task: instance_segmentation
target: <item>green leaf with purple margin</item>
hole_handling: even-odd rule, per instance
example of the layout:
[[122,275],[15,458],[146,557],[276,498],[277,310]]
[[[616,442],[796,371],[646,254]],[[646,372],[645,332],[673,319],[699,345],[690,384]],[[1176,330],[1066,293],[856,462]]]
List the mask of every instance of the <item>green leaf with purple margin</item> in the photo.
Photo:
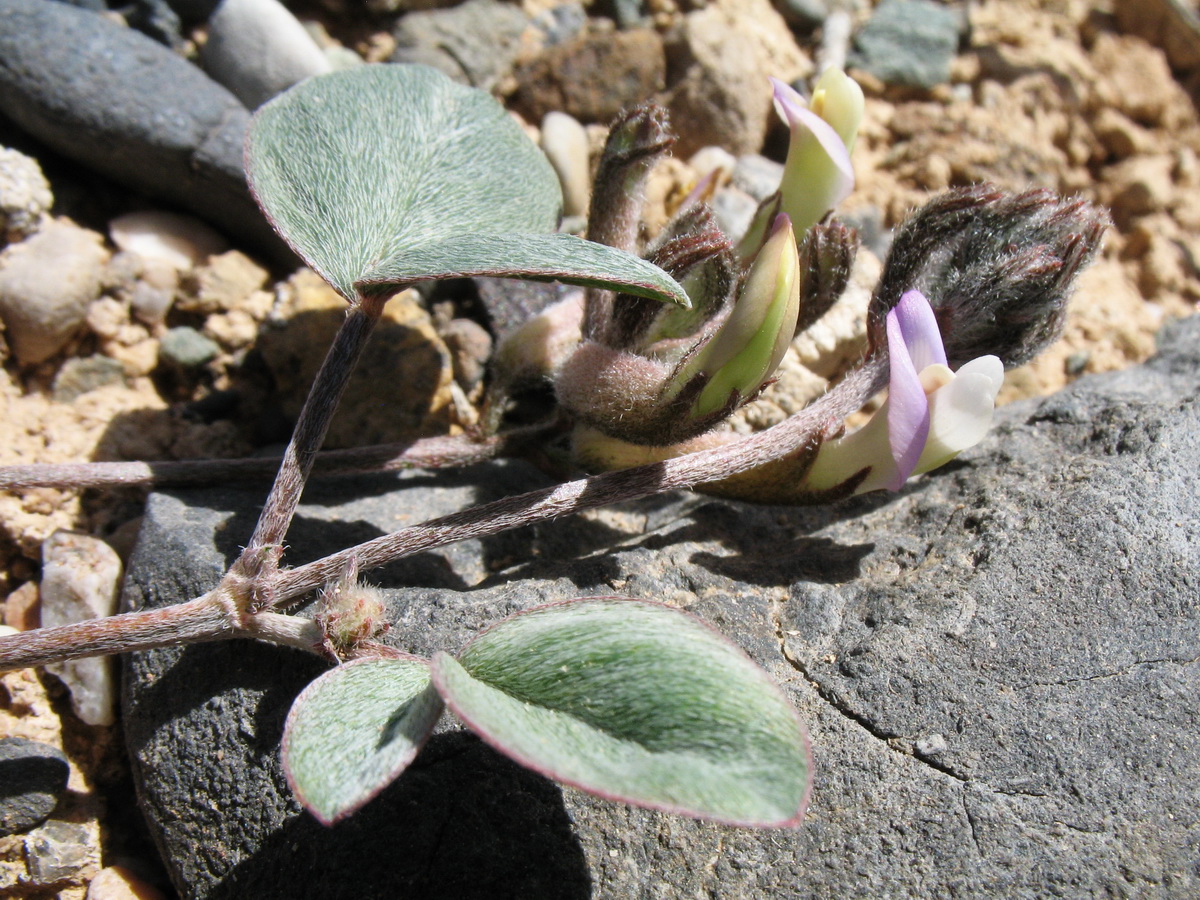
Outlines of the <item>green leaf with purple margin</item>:
[[628,291],[688,305],[686,294],[664,271],[633,255],[566,235],[554,235],[562,202],[558,179],[546,158],[499,103],[486,92],[455,83],[435,69],[414,65],[367,65],[305,80],[259,109],[247,135],[247,173],[252,191],[269,220],[302,258],[350,301],[361,291],[386,291],[422,280],[471,275],[545,278]]
[[366,659],[349,662],[327,672],[311,683],[296,699],[286,721],[282,745],[282,759],[288,782],[299,802],[324,824],[332,824],[355,812],[387,786],[410,764],[441,715],[444,706],[431,685],[428,663],[415,659]]
[[493,747],[544,775],[607,798],[681,814],[750,826],[791,826],[800,820],[808,796],[810,763],[805,733],[794,709],[768,674],[728,640],[695,617],[660,604],[617,598],[595,598],[552,605],[517,614],[478,635],[456,659],[444,653],[436,654],[431,665],[435,685],[451,710]]

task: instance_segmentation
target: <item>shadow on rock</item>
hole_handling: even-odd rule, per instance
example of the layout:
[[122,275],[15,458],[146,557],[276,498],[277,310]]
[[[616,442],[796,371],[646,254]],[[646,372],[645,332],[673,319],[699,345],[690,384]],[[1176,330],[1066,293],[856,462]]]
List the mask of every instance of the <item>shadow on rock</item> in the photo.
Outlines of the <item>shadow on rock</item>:
[[[377,799],[347,821],[328,829],[300,810],[286,788],[278,754],[286,714],[297,691],[325,668],[319,661],[285,649],[232,643],[140,654],[130,660],[129,673],[143,686],[127,699],[126,730],[147,814],[160,825],[157,837],[166,858],[181,861],[173,875],[185,896],[212,898],[503,898],[578,898],[590,896],[590,879],[558,786],[500,756],[472,735],[455,731],[434,736],[412,767]],[[210,785],[209,809],[199,811],[179,777]],[[225,735],[214,745],[212,728]]]
[[[450,733],[435,736],[408,771],[371,804],[345,822],[327,829],[305,814],[293,818],[266,838],[259,852],[237,864],[207,896],[211,898],[292,898],[306,896],[330,898],[396,898],[501,900],[533,897],[560,900],[591,897],[591,883],[581,847],[573,835],[560,790],[550,782],[500,756],[470,734]],[[297,866],[279,866],[281,859],[296,859]]]

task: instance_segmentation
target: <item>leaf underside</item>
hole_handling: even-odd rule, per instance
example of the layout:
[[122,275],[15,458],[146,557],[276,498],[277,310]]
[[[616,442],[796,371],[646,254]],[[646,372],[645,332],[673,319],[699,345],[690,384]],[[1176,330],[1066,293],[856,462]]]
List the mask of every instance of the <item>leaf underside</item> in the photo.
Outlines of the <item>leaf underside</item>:
[[550,777],[607,798],[692,816],[761,827],[794,825],[799,821],[807,798],[810,769],[806,736],[793,708],[767,674],[726,639],[690,615],[659,604],[616,598],[571,601],[518,614],[478,636],[456,660],[443,652],[432,660],[433,681],[451,709],[469,726],[500,751]]
[[355,812],[391,783],[415,757],[443,711],[443,704],[431,685],[428,665],[422,660],[371,659],[354,661],[330,670],[311,683],[296,699],[286,721],[282,745],[282,758],[286,776],[298,801],[324,824],[331,824]]
[[521,240],[555,232],[561,206],[559,181],[550,164],[501,105],[487,93],[455,83],[432,68],[414,65],[368,65],[306,80],[259,109],[247,136],[247,174],[253,193],[270,221],[301,257],[349,301],[385,283],[390,288],[454,274],[550,278],[635,292],[688,305],[682,289],[660,269],[627,253],[578,240]]

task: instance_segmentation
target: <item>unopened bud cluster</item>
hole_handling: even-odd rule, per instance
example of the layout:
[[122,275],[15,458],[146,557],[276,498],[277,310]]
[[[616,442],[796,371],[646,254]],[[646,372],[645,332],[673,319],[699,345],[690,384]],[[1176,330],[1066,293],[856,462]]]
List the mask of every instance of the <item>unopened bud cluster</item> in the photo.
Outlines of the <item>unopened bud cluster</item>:
[[[696,189],[654,244],[639,248],[638,231],[645,177],[672,143],[664,111],[650,104],[627,112],[613,125],[595,180],[589,222],[589,238],[644,255],[681,283],[691,302],[687,308],[595,288],[570,298],[530,321],[498,349],[497,384],[544,376],[552,381],[559,405],[574,421],[574,460],[589,469],[622,468],[718,446],[733,436],[713,429],[770,384],[793,338],[819,320],[847,287],[858,236],[827,216],[854,188],[850,156],[864,111],[863,92],[844,72],[830,69],[819,78],[807,103],[793,87],[773,80],[776,109],[791,133],[780,190],[763,202],[745,235],[725,235]],[[858,376],[832,388],[847,394],[842,417],[870,396],[851,398],[852,390],[888,388],[888,398],[868,425],[846,436],[836,422],[816,425],[804,448],[707,490],[747,498],[801,503],[883,488],[899,490],[909,476],[935,468],[984,437],[1005,368],[1031,358],[1059,333],[1073,279],[1097,250],[1106,218],[1089,206],[1039,191],[1009,196],[985,186],[946,193],[900,226],[870,306],[867,349]]]

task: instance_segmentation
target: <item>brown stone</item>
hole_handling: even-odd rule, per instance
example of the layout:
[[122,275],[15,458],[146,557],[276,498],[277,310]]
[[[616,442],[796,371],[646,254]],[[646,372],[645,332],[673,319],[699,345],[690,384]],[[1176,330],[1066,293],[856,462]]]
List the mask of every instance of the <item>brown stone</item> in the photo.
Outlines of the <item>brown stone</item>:
[[563,111],[584,123],[595,122],[606,124],[624,107],[649,99],[665,86],[666,65],[662,42],[656,33],[648,29],[635,29],[630,31],[586,34],[564,44],[552,47],[533,61],[520,67],[516,73],[517,88],[512,98],[512,106],[529,121],[540,121],[548,111]]
[[164,900],[164,895],[152,886],[141,880],[129,869],[119,866],[110,866],[100,871],[92,881],[87,894],[87,900]]
[[670,88],[666,100],[679,141],[675,150],[680,157],[688,157],[706,145],[719,144],[736,155],[760,151],[767,130],[772,104],[768,75],[790,82],[811,72],[811,63],[796,44],[781,16],[766,0],[720,0],[688,15],[668,49],[671,71],[683,74]]
[[41,626],[40,605],[40,597],[37,582],[29,581],[12,591],[4,602],[3,615],[3,624],[19,631],[29,631]]
[[1105,170],[1102,198],[1112,209],[1114,217],[1118,224],[1125,225],[1134,217],[1148,214],[1165,209],[1172,205],[1175,193],[1174,162],[1169,156],[1135,156]]
[[1196,14],[1194,6],[1174,0],[1122,0],[1114,5],[1114,11],[1119,27],[1124,31],[1141,37],[1152,44],[1163,48],[1170,62],[1175,68],[1186,71],[1200,67],[1200,18]]
[[1103,76],[1097,87],[1101,99],[1138,123],[1150,126],[1170,125],[1183,92],[1172,75],[1163,51],[1138,38],[1103,33],[1098,36],[1090,54],[1097,71]]
[[1118,161],[1139,153],[1147,152],[1154,144],[1153,137],[1149,132],[1112,107],[1104,107],[1097,114],[1092,123],[1092,128],[1096,138],[1106,151]]
[[241,252],[234,250],[212,257],[208,263],[196,269],[186,278],[176,302],[176,307],[184,311],[205,313],[226,312],[237,309],[265,285],[269,274],[260,265]]
[[[451,421],[450,384],[454,378],[448,350],[435,332],[429,316],[420,306],[412,290],[391,298],[357,366],[329,430],[325,446],[333,448],[399,441],[447,432]],[[347,303],[311,270],[302,270],[289,280],[290,293],[264,327],[258,345],[271,370],[282,398],[284,413],[295,419],[346,312]]]

